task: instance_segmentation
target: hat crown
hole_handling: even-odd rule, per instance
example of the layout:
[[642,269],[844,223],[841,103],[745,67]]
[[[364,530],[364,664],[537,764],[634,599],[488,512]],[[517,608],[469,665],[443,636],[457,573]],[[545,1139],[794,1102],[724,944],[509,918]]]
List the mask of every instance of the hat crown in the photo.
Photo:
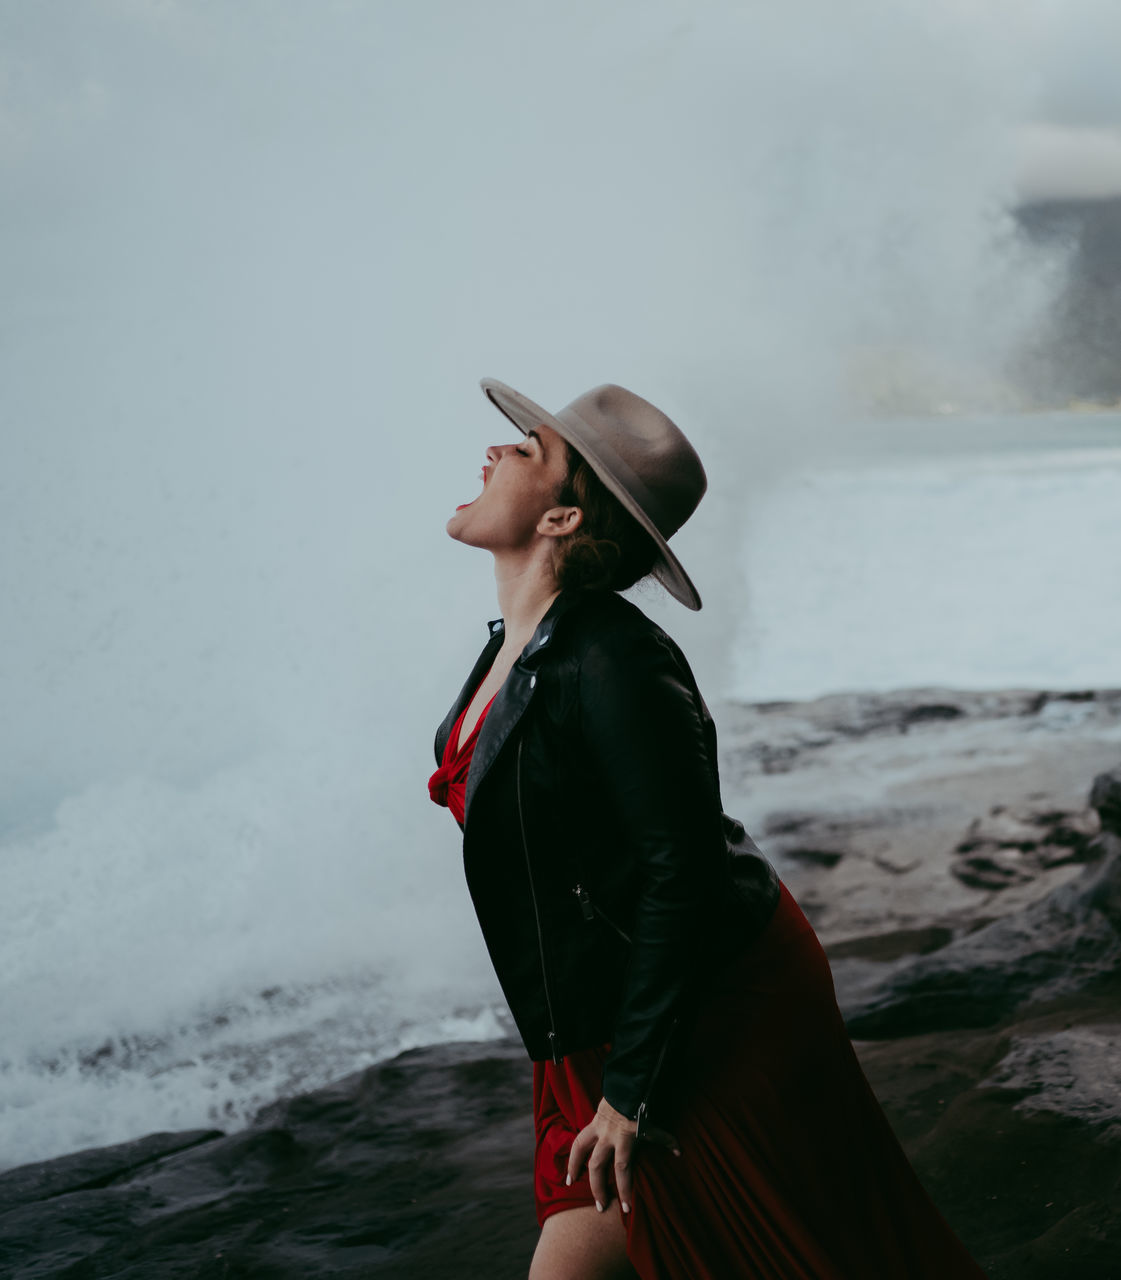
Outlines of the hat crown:
[[707,488],[707,477],[697,452],[674,422],[654,405],[624,387],[611,383],[598,386],[578,397],[556,415],[560,421],[592,432],[602,455],[614,455],[615,471],[624,480],[628,470],[646,492],[627,486],[631,496],[639,500],[663,537],[669,539],[694,512]]

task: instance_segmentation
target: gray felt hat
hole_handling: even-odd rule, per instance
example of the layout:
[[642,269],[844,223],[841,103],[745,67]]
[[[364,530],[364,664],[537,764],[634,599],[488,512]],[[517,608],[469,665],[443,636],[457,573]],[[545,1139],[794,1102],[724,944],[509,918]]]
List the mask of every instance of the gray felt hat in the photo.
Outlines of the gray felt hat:
[[653,574],[677,600],[696,611],[702,606],[698,592],[666,542],[694,512],[707,487],[706,475],[696,451],[672,420],[649,402],[620,386],[607,383],[584,393],[554,415],[512,388],[487,377],[480,384],[491,401],[524,433],[544,424],[554,429],[585,459],[606,486],[655,541],[660,555]]

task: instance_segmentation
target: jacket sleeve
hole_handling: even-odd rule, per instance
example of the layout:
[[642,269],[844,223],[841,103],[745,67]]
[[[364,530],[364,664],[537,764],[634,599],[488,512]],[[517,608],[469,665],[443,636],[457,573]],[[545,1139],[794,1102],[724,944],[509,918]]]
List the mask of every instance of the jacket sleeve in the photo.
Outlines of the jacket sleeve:
[[707,754],[703,718],[685,661],[660,634],[605,636],[587,652],[580,667],[580,724],[591,763],[599,775],[641,873],[632,928],[632,944],[610,1051],[604,1067],[604,1096],[615,1109],[635,1120],[652,1087],[683,998],[694,977],[704,922],[702,912],[725,852],[716,779]]

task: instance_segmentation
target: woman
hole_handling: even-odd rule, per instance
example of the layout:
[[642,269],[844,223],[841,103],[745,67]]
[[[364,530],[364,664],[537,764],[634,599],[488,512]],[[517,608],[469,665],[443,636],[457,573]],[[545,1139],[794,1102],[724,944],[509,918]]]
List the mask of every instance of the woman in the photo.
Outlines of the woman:
[[700,460],[680,430],[654,406],[616,385],[597,387],[554,415],[500,382],[484,380],[483,389],[523,437],[486,451],[482,492],[447,521],[451,537],[493,553],[502,616],[437,735],[431,797],[449,806],[463,829],[465,873],[488,948],[534,1068],[535,1192],[541,1232],[530,1280],[623,1276],[725,1280],[736,1275],[796,1280],[964,1280],[982,1275],[919,1185],[861,1071],[837,1009],[828,963],[805,917],[742,826],[721,811],[714,727],[683,654],[663,631],[617,593],[652,573],[681,603],[698,610],[700,597],[666,541],[694,511],[707,485]]

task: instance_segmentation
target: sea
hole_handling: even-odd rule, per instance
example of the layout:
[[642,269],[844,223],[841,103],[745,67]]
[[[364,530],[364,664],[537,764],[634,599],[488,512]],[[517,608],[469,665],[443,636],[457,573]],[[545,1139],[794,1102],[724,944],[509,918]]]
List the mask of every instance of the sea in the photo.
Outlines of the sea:
[[[0,1165],[8,1167],[162,1130],[240,1127],[272,1099],[316,1087],[416,1045],[508,1035],[510,1028],[463,889],[455,824],[425,798],[433,723],[410,718],[385,686],[386,716],[334,735],[318,720],[273,737],[249,735],[173,770],[159,759],[123,771],[67,754],[96,698],[33,738],[44,784],[2,829],[0,919]],[[730,655],[710,702],[810,698],[831,691],[926,686],[1071,689],[1121,686],[1121,413],[1098,411],[1001,415],[953,414],[871,425],[829,460],[785,469],[753,494],[735,559]],[[448,673],[475,657],[456,631],[448,637]],[[442,673],[431,706],[447,704],[459,686]],[[63,680],[58,667],[38,666],[33,678]],[[96,662],[82,678],[96,687]]]

